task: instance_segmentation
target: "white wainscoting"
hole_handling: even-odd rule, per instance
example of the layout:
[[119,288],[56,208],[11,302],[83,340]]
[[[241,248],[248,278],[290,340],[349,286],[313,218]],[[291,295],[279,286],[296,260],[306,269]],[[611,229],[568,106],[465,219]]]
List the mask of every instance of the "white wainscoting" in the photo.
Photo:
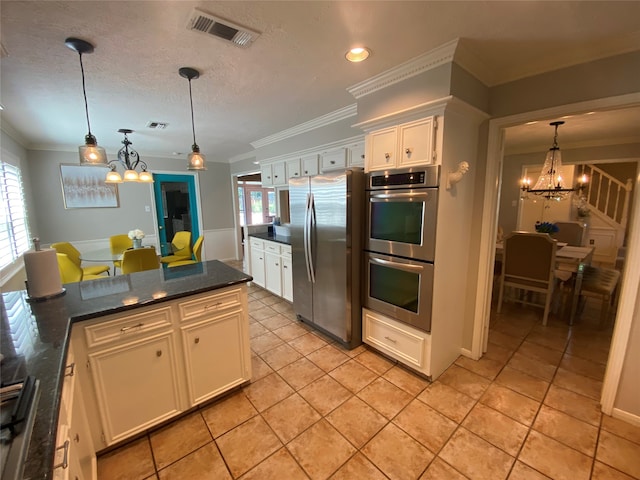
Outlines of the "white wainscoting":
[[232,260],[237,258],[236,253],[236,243],[235,228],[226,228],[228,229],[205,230],[202,256],[204,260]]

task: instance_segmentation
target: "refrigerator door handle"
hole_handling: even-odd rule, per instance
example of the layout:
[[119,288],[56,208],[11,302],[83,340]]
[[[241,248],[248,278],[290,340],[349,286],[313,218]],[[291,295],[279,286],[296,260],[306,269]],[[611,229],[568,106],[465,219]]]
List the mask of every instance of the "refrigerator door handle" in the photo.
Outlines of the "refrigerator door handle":
[[304,251],[304,263],[307,270],[307,280],[311,281],[311,270],[309,266],[309,218],[311,214],[309,207],[311,199],[311,194],[307,192],[307,202],[304,208],[304,226],[302,230],[303,234],[302,243],[302,248]]
[[313,232],[315,224],[315,201],[313,193],[309,193],[309,203],[308,210],[309,214],[308,227],[307,246],[308,254],[308,270],[311,283],[315,283],[315,267],[313,261],[313,249],[312,244]]

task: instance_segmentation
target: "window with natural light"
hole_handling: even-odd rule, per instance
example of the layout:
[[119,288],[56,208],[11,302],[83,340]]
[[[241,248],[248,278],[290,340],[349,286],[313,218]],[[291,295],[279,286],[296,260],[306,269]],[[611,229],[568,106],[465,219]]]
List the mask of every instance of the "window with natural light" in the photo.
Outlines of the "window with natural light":
[[0,213],[0,270],[13,262],[29,249],[29,233],[21,177],[19,168],[5,162],[0,162],[0,194],[1,198]]

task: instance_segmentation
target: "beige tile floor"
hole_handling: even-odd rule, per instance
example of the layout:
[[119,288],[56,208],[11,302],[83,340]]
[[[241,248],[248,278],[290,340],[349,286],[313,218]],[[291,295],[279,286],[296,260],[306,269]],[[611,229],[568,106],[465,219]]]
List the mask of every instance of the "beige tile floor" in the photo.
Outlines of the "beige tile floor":
[[611,333],[591,326],[597,324],[599,304],[587,307],[581,319],[572,329],[552,317],[547,328],[540,326],[541,310],[509,307],[500,315],[493,315],[488,353],[479,362],[461,357],[432,384],[364,346],[348,351],[296,320],[290,304],[258,287],[251,285],[249,303],[253,371],[252,384],[98,458],[98,479],[284,479],[448,479],[525,480],[529,479],[604,480],[640,479],[640,428],[601,414],[598,405]]

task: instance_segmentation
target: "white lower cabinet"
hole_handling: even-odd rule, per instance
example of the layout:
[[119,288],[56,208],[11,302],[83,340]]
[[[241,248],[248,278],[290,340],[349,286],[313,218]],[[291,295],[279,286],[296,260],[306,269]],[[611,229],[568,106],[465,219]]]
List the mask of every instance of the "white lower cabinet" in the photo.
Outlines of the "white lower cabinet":
[[253,277],[256,284],[289,301],[293,301],[292,276],[291,251],[291,246],[286,244],[259,239],[251,238],[250,243],[250,262],[251,269],[250,273]]
[[427,376],[431,375],[430,368],[431,336],[427,333],[368,309],[363,309],[363,342],[386,354],[419,372]]
[[179,397],[177,360],[173,330],[94,352],[89,354],[98,404],[107,445],[131,436],[176,415],[181,411]]
[[[72,340],[77,362],[85,376],[80,404],[86,409],[87,429],[84,433],[71,427],[71,437],[79,446],[85,437],[91,442],[90,450],[95,460],[95,452],[142,432],[250,380],[251,366],[248,325],[247,286],[242,284],[165,302],[160,304],[74,324]],[[82,472],[88,469],[84,454],[78,454],[77,458]],[[80,412],[74,400],[73,416]],[[83,475],[76,478],[94,478]],[[61,406],[61,426],[63,422]]]

